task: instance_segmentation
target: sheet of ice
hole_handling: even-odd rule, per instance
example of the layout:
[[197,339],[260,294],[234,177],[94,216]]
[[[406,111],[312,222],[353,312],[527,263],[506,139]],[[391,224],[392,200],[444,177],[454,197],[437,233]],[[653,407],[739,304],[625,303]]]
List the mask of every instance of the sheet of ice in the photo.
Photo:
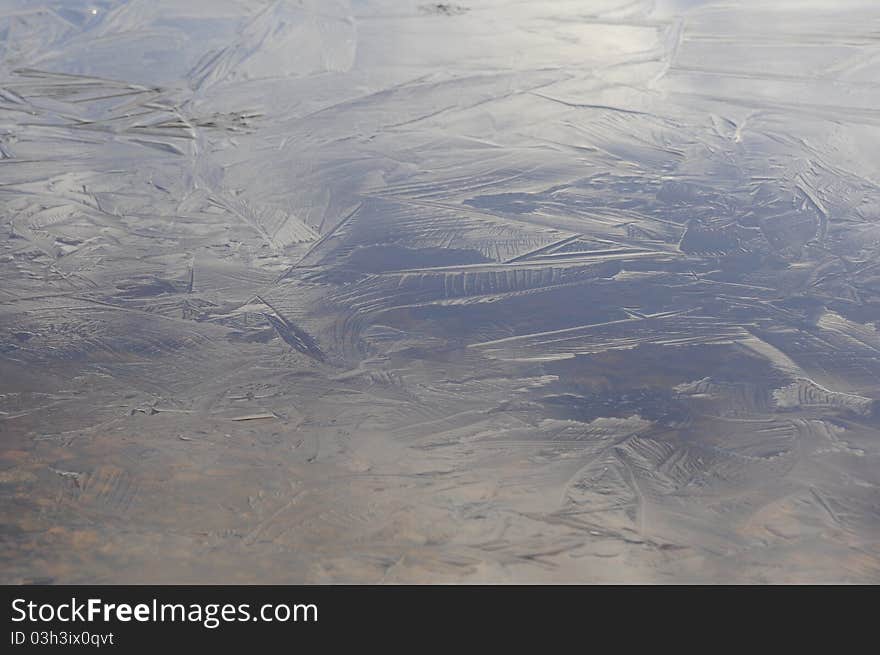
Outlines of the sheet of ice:
[[404,0],[0,0],[0,475],[4,582],[880,582],[880,174],[880,6],[870,0],[611,0],[412,2]]

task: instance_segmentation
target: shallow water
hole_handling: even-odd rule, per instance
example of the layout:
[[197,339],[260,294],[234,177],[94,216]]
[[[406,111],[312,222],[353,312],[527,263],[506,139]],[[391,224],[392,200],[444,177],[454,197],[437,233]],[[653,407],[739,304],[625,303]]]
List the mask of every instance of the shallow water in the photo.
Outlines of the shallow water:
[[880,582],[880,138],[880,9],[875,1],[652,1],[469,2],[212,0],[208,2],[0,0],[0,507],[4,582]]

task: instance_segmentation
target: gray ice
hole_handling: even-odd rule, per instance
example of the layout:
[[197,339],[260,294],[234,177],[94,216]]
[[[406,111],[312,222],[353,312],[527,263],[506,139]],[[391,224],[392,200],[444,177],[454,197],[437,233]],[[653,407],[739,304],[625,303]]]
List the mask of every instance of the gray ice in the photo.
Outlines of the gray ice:
[[611,0],[410,2],[405,0],[0,0],[0,504],[3,582],[705,583],[880,582],[880,18],[875,0]]

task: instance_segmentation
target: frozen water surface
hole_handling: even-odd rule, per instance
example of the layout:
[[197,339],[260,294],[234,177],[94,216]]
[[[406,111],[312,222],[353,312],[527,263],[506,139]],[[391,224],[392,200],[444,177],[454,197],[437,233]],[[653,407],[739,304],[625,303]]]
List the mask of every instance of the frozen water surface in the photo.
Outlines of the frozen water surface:
[[880,570],[880,12],[876,0],[504,2],[306,1],[0,0],[0,470],[4,582],[879,582]]

